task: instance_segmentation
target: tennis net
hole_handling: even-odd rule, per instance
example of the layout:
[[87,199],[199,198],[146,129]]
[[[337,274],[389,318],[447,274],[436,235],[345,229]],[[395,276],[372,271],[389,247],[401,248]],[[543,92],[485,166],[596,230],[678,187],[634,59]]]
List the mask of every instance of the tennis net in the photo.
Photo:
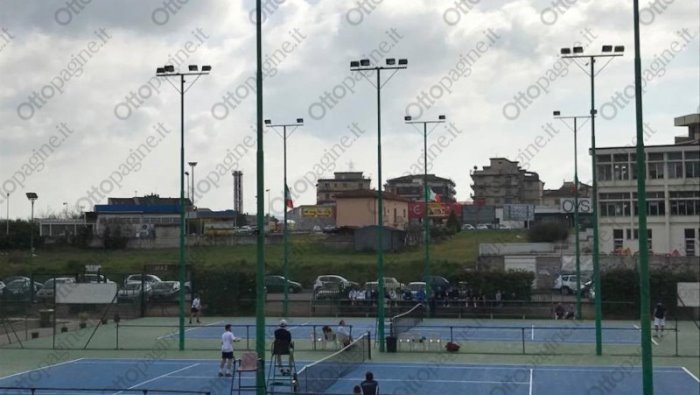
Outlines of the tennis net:
[[335,353],[302,368],[297,374],[294,388],[296,394],[313,395],[322,394],[342,378],[371,358],[371,344],[369,332]]
[[423,304],[418,304],[406,312],[398,315],[391,318],[391,330],[392,336],[397,337],[399,334],[407,332],[422,322],[425,316],[425,309]]

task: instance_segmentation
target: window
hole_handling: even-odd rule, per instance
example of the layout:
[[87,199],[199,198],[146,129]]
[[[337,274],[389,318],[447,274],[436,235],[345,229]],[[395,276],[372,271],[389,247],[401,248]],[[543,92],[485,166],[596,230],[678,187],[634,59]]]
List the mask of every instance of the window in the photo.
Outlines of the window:
[[[647,215],[652,216],[661,216],[665,215],[665,192],[646,192],[646,207]],[[633,193],[634,205],[634,214],[637,215],[639,214],[637,197],[637,193]]]
[[[651,229],[647,229],[647,233],[648,247],[649,251],[652,251],[652,231]],[[633,233],[634,235],[634,239],[637,240],[639,239],[639,231],[638,229],[634,229]]]
[[668,165],[668,178],[670,179],[679,178],[683,178],[683,162],[681,161],[671,161],[673,162],[668,162],[667,167]]
[[663,179],[664,177],[664,165],[661,161],[661,163],[654,163],[650,162],[648,166],[649,178],[652,179]]
[[598,163],[597,168],[598,176],[597,174],[598,181],[611,181],[612,179],[612,166],[609,164],[599,164]]
[[615,163],[613,166],[613,170],[614,180],[628,180],[629,178],[629,167],[628,163],[624,162],[626,163]]
[[617,251],[622,250],[623,246],[623,230],[621,229],[613,229],[613,247],[614,251]]
[[686,229],[684,230],[685,242],[685,248],[686,256],[695,256],[695,244],[696,246],[695,239],[695,229],[690,228],[692,229]]
[[600,196],[600,217],[615,217],[630,216],[631,214],[629,198],[629,193],[602,193]]
[[700,178],[700,151],[685,151],[685,178]]
[[670,207],[670,215],[687,216],[700,215],[700,192],[696,191],[679,191],[677,192],[670,192],[670,197],[669,201]]

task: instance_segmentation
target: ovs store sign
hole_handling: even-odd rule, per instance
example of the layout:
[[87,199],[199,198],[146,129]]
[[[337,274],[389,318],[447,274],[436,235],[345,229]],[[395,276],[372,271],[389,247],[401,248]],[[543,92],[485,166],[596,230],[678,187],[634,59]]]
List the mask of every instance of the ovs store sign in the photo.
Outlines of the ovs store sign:
[[[593,213],[592,199],[588,198],[578,198],[578,213]],[[561,212],[566,213],[575,213],[575,199],[572,198],[560,199],[560,208]]]

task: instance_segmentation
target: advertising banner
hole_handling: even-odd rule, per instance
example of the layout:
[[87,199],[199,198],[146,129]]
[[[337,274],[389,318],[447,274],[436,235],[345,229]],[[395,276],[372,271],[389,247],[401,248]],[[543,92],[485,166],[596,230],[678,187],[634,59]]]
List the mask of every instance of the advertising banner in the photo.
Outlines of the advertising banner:
[[[462,210],[462,205],[458,203],[448,203],[428,202],[428,216],[432,218],[447,218],[452,210],[457,216],[460,217]],[[423,218],[425,207],[425,202],[409,202],[409,219],[418,219]]]
[[302,207],[302,217],[309,218],[329,218],[334,216],[332,207]]

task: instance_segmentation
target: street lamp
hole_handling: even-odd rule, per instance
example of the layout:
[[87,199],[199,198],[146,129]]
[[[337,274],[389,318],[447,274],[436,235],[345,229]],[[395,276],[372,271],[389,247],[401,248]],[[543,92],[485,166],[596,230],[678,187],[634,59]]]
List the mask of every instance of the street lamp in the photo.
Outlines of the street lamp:
[[[595,294],[595,319],[596,351],[596,355],[602,355],[602,338],[601,317],[602,313],[601,302],[599,255],[598,198],[597,193],[597,172],[595,134],[595,116],[597,112],[595,108],[595,77],[597,74],[595,70],[595,63],[597,58],[608,58],[606,63],[602,66],[598,72],[602,71],[615,57],[623,56],[624,50],[624,45],[603,45],[600,54],[584,54],[584,48],[579,46],[571,48],[561,48],[560,52],[561,58],[570,59],[590,77],[590,92],[591,106],[590,110],[591,128],[592,181],[592,201],[593,211],[592,216],[593,238],[593,282],[597,287]],[[586,59],[589,70],[579,63],[579,59]]]
[[[377,154],[378,176],[377,192],[378,200],[377,256],[378,278],[378,297],[384,300],[384,273],[383,250],[383,209],[382,182],[381,149],[381,89],[399,70],[407,68],[407,59],[398,59],[398,65],[396,59],[387,57],[385,66],[372,65],[369,59],[354,60],[350,62],[350,67],[351,71],[357,71],[371,84],[376,88],[377,94]],[[385,330],[384,313],[385,307],[383,302],[378,304],[377,319],[377,335],[380,347],[380,353],[385,351],[384,337]],[[383,84],[381,80],[381,70],[390,70],[391,73]],[[371,71],[376,71],[376,84],[371,80],[367,74]]]
[[28,199],[31,203],[31,209],[30,232],[30,253],[32,257],[34,256],[33,237],[34,231],[33,226],[34,228],[34,204],[37,199],[38,199],[38,195],[36,193],[32,192],[27,192],[26,195]]
[[[555,119],[558,119],[574,132],[574,137],[574,190],[575,194],[574,199],[575,245],[576,263],[576,319],[582,320],[581,305],[581,290],[580,249],[579,226],[579,183],[577,167],[577,154],[578,150],[577,145],[577,135],[578,119],[586,119],[581,126],[591,118],[591,116],[562,116],[560,111],[554,111],[553,115]],[[564,120],[573,119],[573,128]]]
[[424,226],[424,242],[425,246],[424,259],[424,277],[426,285],[426,296],[430,296],[430,283],[429,279],[430,271],[429,251],[430,233],[429,212],[428,208],[429,192],[427,165],[427,136],[428,132],[427,127],[428,124],[433,124],[431,132],[441,123],[444,123],[446,119],[445,115],[439,115],[438,120],[428,121],[424,121],[412,120],[412,116],[405,116],[404,119],[405,123],[414,125],[419,124],[423,124],[424,156],[424,203],[425,201],[423,218]]
[[283,309],[283,317],[287,318],[288,314],[288,286],[289,282],[288,253],[288,222],[287,203],[292,199],[287,184],[287,147],[286,143],[287,137],[287,127],[292,128],[289,133],[293,133],[298,127],[303,125],[304,121],[303,118],[297,118],[295,123],[281,124],[272,124],[270,119],[265,120],[264,122],[267,127],[275,129],[277,131],[281,126],[282,130],[283,146],[283,168],[284,202],[283,235],[283,268],[285,281]]
[[[193,86],[202,75],[208,75],[211,70],[211,66],[207,65],[203,65],[200,72],[197,65],[189,65],[188,72],[175,72],[174,65],[167,65],[157,68],[155,77],[161,77],[166,79],[175,89],[180,95],[181,102],[180,109],[181,120],[180,163],[180,224],[179,247],[179,280],[180,284],[179,295],[179,350],[184,350],[185,336],[184,322],[185,322],[184,312],[185,294],[185,185],[185,169],[184,130],[184,95],[187,90]],[[185,89],[185,76],[196,76],[196,78]],[[180,82],[179,87],[171,81],[170,77],[179,77]]]

